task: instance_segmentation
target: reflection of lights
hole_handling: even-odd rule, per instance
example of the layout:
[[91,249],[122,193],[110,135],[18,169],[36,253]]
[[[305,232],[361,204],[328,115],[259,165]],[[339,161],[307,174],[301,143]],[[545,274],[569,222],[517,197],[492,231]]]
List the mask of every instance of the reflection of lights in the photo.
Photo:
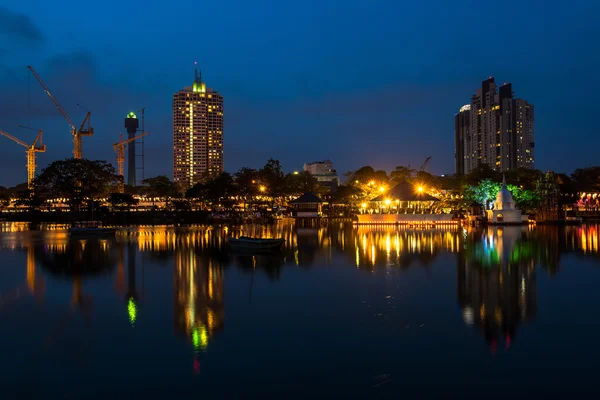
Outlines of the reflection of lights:
[[133,325],[135,323],[137,315],[137,308],[135,302],[133,298],[130,298],[128,302],[128,311],[130,323]]
[[468,325],[473,325],[474,323],[474,312],[472,308],[468,306],[463,309],[463,318],[464,322]]
[[192,332],[192,341],[194,348],[202,350],[206,349],[208,342],[208,335],[206,327],[202,323],[199,328],[195,326]]

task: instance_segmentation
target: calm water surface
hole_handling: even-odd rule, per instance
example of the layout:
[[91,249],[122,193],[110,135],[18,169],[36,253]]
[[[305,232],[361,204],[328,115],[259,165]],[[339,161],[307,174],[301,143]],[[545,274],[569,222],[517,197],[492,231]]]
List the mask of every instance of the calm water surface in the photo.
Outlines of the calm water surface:
[[[594,393],[598,390],[600,286],[599,226],[555,227],[456,228],[423,230],[396,228],[360,228],[339,226],[316,229],[296,229],[293,225],[251,226],[240,228],[139,228],[122,231],[112,240],[73,240],[64,230],[28,231],[25,225],[0,224],[0,398],[90,399],[119,398],[312,398],[333,397],[388,398],[496,398]],[[232,254],[221,248],[227,236],[243,234],[288,239],[281,256]]]

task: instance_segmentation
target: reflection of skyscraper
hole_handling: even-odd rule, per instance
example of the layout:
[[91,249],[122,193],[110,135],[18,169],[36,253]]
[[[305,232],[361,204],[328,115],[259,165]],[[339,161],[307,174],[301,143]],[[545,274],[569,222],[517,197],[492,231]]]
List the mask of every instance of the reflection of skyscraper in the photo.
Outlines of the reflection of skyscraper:
[[207,265],[200,263],[192,248],[182,248],[176,250],[174,260],[174,327],[176,332],[191,338],[192,343],[195,349],[202,350],[206,348],[211,337],[223,328],[224,322],[224,298],[223,271],[221,267],[215,267],[210,260]]
[[507,348],[514,338],[519,325],[535,316],[536,312],[536,287],[535,264],[532,252],[527,252],[527,242],[521,239],[522,231],[520,227],[488,228],[487,233],[479,240],[467,240],[466,251],[458,255],[457,276],[457,289],[458,301],[463,313],[465,324],[477,326],[491,346],[495,346],[500,339],[504,338]]

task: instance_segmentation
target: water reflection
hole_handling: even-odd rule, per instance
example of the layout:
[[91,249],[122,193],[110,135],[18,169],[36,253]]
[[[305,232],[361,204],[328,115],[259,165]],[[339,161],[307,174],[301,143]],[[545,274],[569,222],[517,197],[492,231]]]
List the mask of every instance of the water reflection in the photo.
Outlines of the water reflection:
[[174,326],[176,333],[190,339],[195,350],[205,350],[211,338],[224,328],[224,279],[223,268],[209,260],[205,261],[197,256],[193,248],[177,248],[175,252],[173,272],[174,292]]
[[[301,283],[306,303],[310,305],[311,291],[320,285],[335,295],[337,278],[334,274],[345,274],[340,282],[350,285],[358,281],[371,286],[381,270],[390,284],[385,293],[370,289],[365,307],[377,307],[377,299],[386,298],[386,305],[396,306],[390,292],[416,269],[425,268],[429,273],[424,280],[449,275],[444,285],[451,285],[451,294],[433,291],[425,295],[432,298],[444,295],[443,301],[461,309],[452,320],[462,332],[473,330],[487,342],[492,352],[510,348],[525,328],[550,310],[541,306],[540,293],[549,289],[538,282],[546,275],[561,280],[561,267],[569,255],[594,260],[598,258],[598,226],[558,227],[547,226],[429,229],[358,227],[337,224],[318,228],[296,228],[292,223],[265,226],[177,228],[146,227],[123,230],[112,240],[71,240],[65,230],[28,231],[16,225],[0,234],[0,254],[19,253],[23,264],[0,269],[0,283],[8,270],[18,271],[18,282],[12,287],[0,287],[0,311],[18,307],[23,298],[34,297],[37,304],[57,302],[58,282],[68,282],[69,304],[90,318],[94,299],[104,314],[112,317],[111,300],[118,304],[118,316],[109,322],[115,331],[141,337],[149,331],[137,328],[152,317],[152,324],[164,317],[166,326],[155,325],[156,331],[167,331],[195,362],[184,365],[199,373],[199,358],[217,348],[219,342],[243,333],[228,331],[240,325],[240,297],[244,303],[265,307],[264,303],[251,301],[253,283],[260,277],[263,284],[292,290]],[[226,238],[242,236],[285,237],[286,243],[281,254],[245,254],[227,252]],[[395,333],[406,328],[405,315],[389,313],[385,322]],[[330,280],[311,282],[311,278],[330,265],[344,267],[328,270]],[[153,277],[154,295],[145,295],[144,276],[148,269]],[[345,315],[360,313],[360,301],[355,309],[334,313],[338,321]],[[414,280],[420,285],[414,292],[432,290],[422,280]],[[418,309],[409,292],[404,307]],[[302,316],[308,318],[314,310],[303,311],[304,303],[294,310],[307,313]],[[267,334],[272,327],[258,319]],[[244,284],[229,285],[241,276]],[[326,302],[318,301],[319,310],[327,307]],[[256,313],[251,317],[266,318],[271,316]],[[224,335],[226,310],[228,335]],[[370,313],[360,321],[367,325]],[[239,300],[231,307],[232,298]],[[244,312],[257,312],[249,307]]]
[[493,352],[500,341],[504,342],[505,347],[509,348],[516,335],[518,326],[534,317],[537,311],[536,294],[536,253],[530,250],[530,242],[527,238],[527,228],[515,227],[491,227],[486,231],[477,231],[469,233],[463,251],[457,256],[457,290],[458,300],[465,323],[476,327],[483,335]]

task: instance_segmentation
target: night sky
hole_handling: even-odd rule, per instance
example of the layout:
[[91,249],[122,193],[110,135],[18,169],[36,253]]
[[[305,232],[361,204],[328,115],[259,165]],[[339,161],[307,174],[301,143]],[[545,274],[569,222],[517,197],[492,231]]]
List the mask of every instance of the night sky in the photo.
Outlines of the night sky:
[[[152,133],[146,140],[146,177],[164,174],[172,177],[172,93],[192,83],[194,61],[198,62],[208,86],[220,92],[225,98],[224,152],[226,170],[233,172],[243,166],[260,168],[269,157],[280,159],[286,172],[301,169],[304,162],[330,158],[340,174],[367,165],[389,170],[400,164],[418,167],[430,155],[429,173],[453,173],[453,116],[488,76],[495,76],[497,83],[512,82],[515,95],[535,104],[536,168],[570,172],[573,168],[599,164],[598,94],[600,90],[600,0],[559,2],[550,0],[504,1],[311,1],[214,1],[138,2],[118,1],[88,2],[61,0],[59,7],[47,1],[3,0],[0,12],[0,127],[30,142],[36,132],[17,128],[18,123],[44,129],[48,152],[38,156],[40,166],[72,155],[72,142],[67,125],[25,66],[33,65],[77,125],[85,114],[78,104],[91,111],[96,137],[84,138],[84,158],[116,160],[112,147],[123,127],[126,113],[146,107],[146,129]],[[24,148],[0,136],[0,185],[9,186],[26,180]]]

